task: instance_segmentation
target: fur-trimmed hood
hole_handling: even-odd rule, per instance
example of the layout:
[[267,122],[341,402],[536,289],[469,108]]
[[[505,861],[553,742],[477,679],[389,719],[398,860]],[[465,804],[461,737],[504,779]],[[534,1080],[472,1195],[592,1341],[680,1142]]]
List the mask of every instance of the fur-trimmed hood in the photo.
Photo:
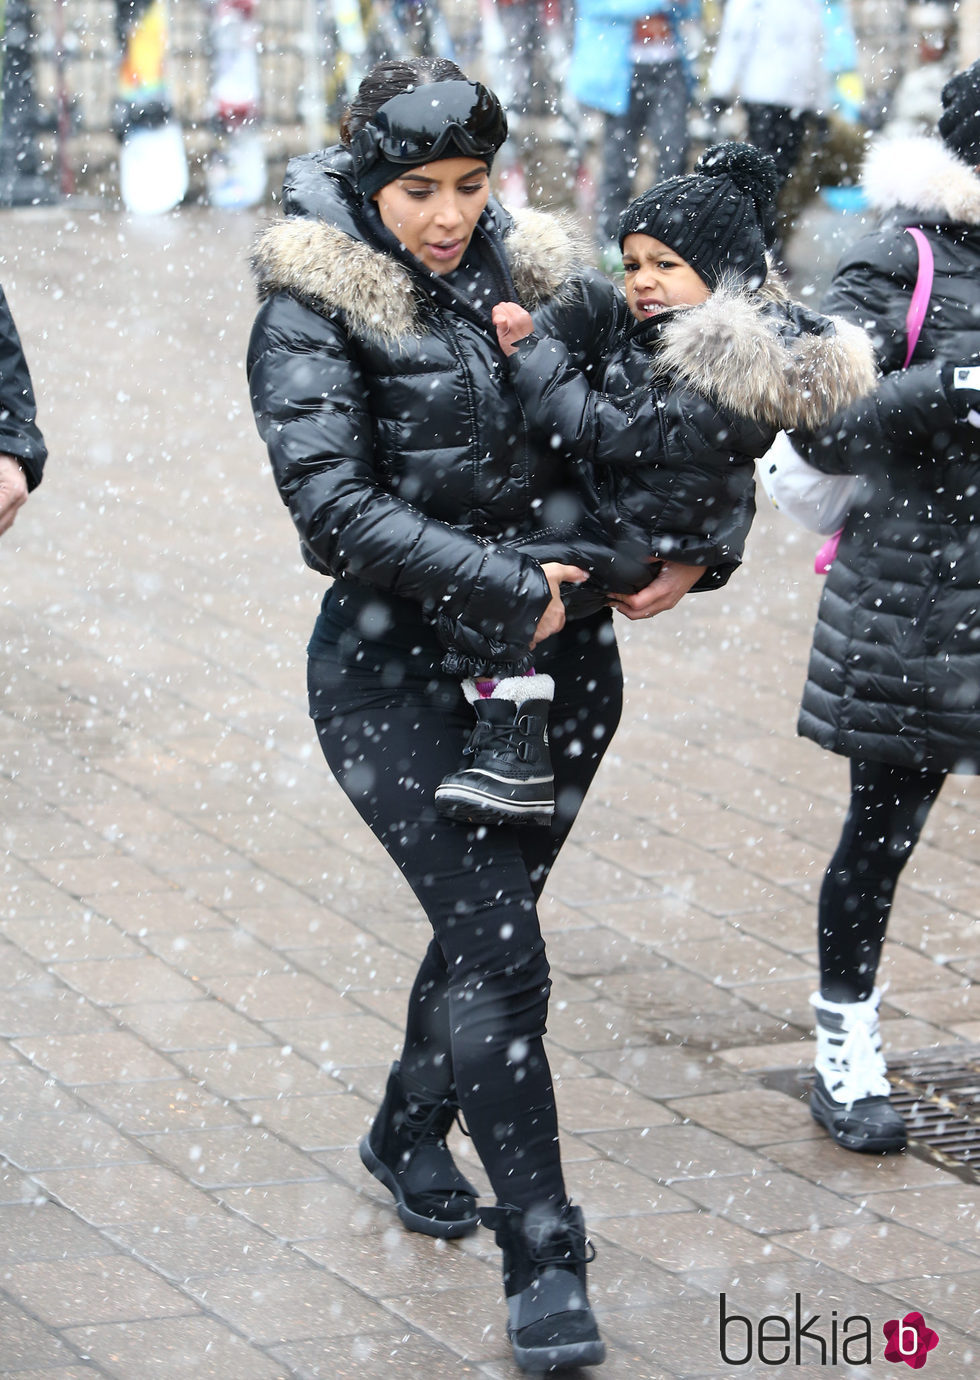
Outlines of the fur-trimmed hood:
[[[253,249],[252,263],[261,299],[282,291],[291,293],[323,315],[342,313],[355,336],[373,335],[392,342],[422,333],[420,280],[409,267],[382,247],[372,243],[366,228],[358,224],[351,190],[342,175],[344,154],[319,167],[325,180],[312,215],[290,215],[261,231]],[[479,225],[488,235],[499,235],[519,299],[530,311],[561,295],[568,281],[587,264],[588,244],[572,218],[528,209],[509,214],[492,200]]]
[[[761,290],[751,293],[736,287],[721,287],[702,304],[677,312],[663,328],[657,366],[738,415],[754,417],[782,429],[812,430],[826,423],[838,410],[871,391],[877,377],[872,344],[864,331],[838,317],[820,318],[793,306],[779,280],[772,273]],[[801,329],[788,330],[795,318]]]
[[980,176],[948,148],[939,138],[927,136],[881,138],[871,146],[865,160],[862,181],[870,205],[880,214],[909,210],[920,219],[980,226]]

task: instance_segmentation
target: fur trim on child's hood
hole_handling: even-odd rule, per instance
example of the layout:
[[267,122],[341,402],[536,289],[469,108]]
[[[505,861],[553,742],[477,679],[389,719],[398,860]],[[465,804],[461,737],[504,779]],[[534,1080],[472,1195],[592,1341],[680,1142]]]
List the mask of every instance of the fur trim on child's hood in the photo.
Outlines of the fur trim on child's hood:
[[812,430],[826,423],[835,412],[871,391],[877,378],[872,342],[863,330],[837,317],[828,318],[824,333],[791,335],[780,330],[789,299],[781,282],[771,274],[761,290],[751,293],[740,288],[722,286],[700,305],[681,310],[665,325],[656,365],[736,414],[756,418],[783,429]]

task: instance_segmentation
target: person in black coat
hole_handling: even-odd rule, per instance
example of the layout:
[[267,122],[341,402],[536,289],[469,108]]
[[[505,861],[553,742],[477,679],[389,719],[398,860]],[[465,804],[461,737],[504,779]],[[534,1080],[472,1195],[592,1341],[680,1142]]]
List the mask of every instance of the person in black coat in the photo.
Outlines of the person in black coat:
[[0,288],[0,535],[9,529],[29,493],[40,483],[47,451],[42,435],[36,423],[36,405],[31,378],[19,335],[2,288]]
[[[840,1145],[852,1150],[875,1152],[902,1148],[906,1140],[903,1122],[891,1104],[879,1027],[876,976],[896,885],[947,774],[980,771],[980,391],[959,385],[975,378],[980,349],[980,63],[944,87],[941,136],[884,141],[869,153],[863,182],[882,223],[844,255],[823,303],[825,307],[869,331],[885,378],[874,395],[844,411],[827,429],[799,445],[806,457],[823,470],[863,475],[863,488],[853,504],[822,596],[799,719],[800,734],[851,760],[851,798],[841,838],[822,883],[818,921],[820,989],[812,998],[817,1018],[816,1076],[810,1100],[812,1115]],[[935,273],[929,305],[911,367],[903,370],[908,341],[906,318],[920,267],[909,225],[922,230],[932,251]]]
[[[589,572],[589,582],[567,588],[564,600],[573,616],[649,584],[654,572],[677,561],[698,574],[693,590],[721,588],[739,564],[755,508],[754,460],[768,450],[780,428],[816,427],[873,386],[875,372],[870,342],[859,328],[818,316],[792,301],[767,262],[767,236],[774,228],[777,181],[773,159],[748,145],[728,142],[706,150],[691,174],[666,180],[634,200],[619,219],[627,307],[621,331],[594,389],[559,340],[547,338],[547,308],[534,319],[516,303],[501,304],[493,310],[516,389],[540,441],[557,449],[582,490],[577,510],[568,498],[547,535],[514,540],[522,550],[569,561]],[[548,822],[554,806],[543,705],[553,692],[552,678],[497,664],[468,636],[464,690],[478,718],[463,764],[436,789],[437,808],[452,818],[483,823]],[[458,670],[458,627],[449,666]]]
[[[507,127],[496,96],[441,58],[381,63],[366,76],[344,122],[341,145],[291,162],[282,198],[286,217],[260,235],[254,259],[262,303],[249,342],[247,365],[254,415],[309,564],[332,579],[309,645],[309,708],[330,769],[417,895],[434,933],[410,994],[404,1047],[360,1155],[365,1165],[390,1191],[407,1228],[450,1239],[489,1224],[502,1249],[512,1345],[521,1365],[594,1364],[605,1355],[584,1287],[589,1248],[581,1209],[571,1203],[563,1180],[554,1093],[543,1040],[551,981],[536,903],[620,717],[622,675],[608,608],[564,626],[560,584],[581,572],[507,547],[505,539],[532,530],[540,509],[566,485],[560,457],[530,434],[489,314],[495,301],[516,299],[533,310],[551,302],[581,367],[593,369],[617,329],[617,296],[556,219],[536,211],[512,218],[489,197],[488,174]],[[467,742],[471,713],[456,681],[445,673],[434,621],[441,611],[519,656],[536,640],[540,665],[562,685],[551,739],[561,803],[551,830],[470,830],[437,815],[432,794]],[[445,1138],[460,1108],[496,1197],[496,1207],[476,1210],[474,1190],[453,1162]],[[577,727],[585,718],[597,728],[582,751]]]

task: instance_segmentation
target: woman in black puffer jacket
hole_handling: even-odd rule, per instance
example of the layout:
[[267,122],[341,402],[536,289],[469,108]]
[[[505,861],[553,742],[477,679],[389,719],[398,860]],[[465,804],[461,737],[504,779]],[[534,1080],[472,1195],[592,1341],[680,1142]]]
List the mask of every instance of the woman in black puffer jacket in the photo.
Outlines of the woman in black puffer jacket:
[[[445,60],[380,64],[365,79],[346,119],[343,145],[289,164],[284,197],[286,218],[263,233],[254,257],[263,303],[249,345],[248,370],[255,417],[310,565],[333,578],[309,647],[309,705],[328,763],[341,785],[409,882],[432,924],[434,935],[411,992],[403,1055],[391,1072],[381,1109],[360,1149],[365,1166],[392,1192],[406,1227],[439,1237],[457,1237],[478,1227],[473,1188],[457,1170],[444,1140],[460,1107],[499,1204],[480,1214],[502,1245],[514,1351],[521,1364],[595,1364],[604,1353],[584,1289],[588,1250],[581,1211],[570,1203],[563,1182],[553,1090],[543,1041],[551,982],[535,903],[620,718],[622,676],[608,608],[565,627],[559,585],[580,572],[509,548],[501,541],[531,528],[565,483],[559,456],[531,438],[489,315],[496,301],[516,299],[535,310],[550,304],[580,366],[590,369],[615,333],[623,307],[608,282],[580,266],[577,247],[558,221],[534,211],[514,220],[488,198],[488,172],[507,127],[495,97]],[[440,613],[518,658],[537,641],[539,663],[562,687],[550,718],[559,804],[552,830],[472,830],[438,817],[433,804],[434,787],[456,761],[470,732],[471,714],[456,680],[447,677],[433,623]]]
[[[869,331],[886,378],[872,397],[848,410],[802,449],[822,469],[864,475],[821,600],[799,723],[800,733],[851,759],[851,801],[840,842],[824,879],[819,906],[820,991],[811,998],[817,1013],[817,1074],[811,1098],[812,1115],[847,1149],[875,1152],[905,1145],[904,1125],[890,1104],[878,1023],[875,979],[895,886],[948,772],[980,772],[980,432],[967,418],[978,393],[954,387],[952,364],[980,363],[980,64],[946,85],[942,137],[895,141],[876,147],[867,160],[864,184],[884,223],[845,255],[823,305]],[[935,274],[929,307],[910,369],[902,370],[908,344],[906,319],[919,271],[917,247],[906,226],[921,228],[934,255]]]

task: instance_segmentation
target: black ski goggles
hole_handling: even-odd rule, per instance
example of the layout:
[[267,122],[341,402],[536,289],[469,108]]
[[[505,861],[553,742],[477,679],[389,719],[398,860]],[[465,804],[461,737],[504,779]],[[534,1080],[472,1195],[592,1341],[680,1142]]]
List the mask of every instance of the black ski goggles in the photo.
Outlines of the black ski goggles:
[[453,80],[422,85],[392,98],[383,104],[368,123],[352,136],[350,147],[359,184],[364,191],[368,182],[377,190],[379,165],[385,163],[401,167],[420,166],[447,156],[451,145],[456,146],[462,155],[485,159],[489,165],[507,136],[507,120],[499,101],[492,91],[478,82]]

